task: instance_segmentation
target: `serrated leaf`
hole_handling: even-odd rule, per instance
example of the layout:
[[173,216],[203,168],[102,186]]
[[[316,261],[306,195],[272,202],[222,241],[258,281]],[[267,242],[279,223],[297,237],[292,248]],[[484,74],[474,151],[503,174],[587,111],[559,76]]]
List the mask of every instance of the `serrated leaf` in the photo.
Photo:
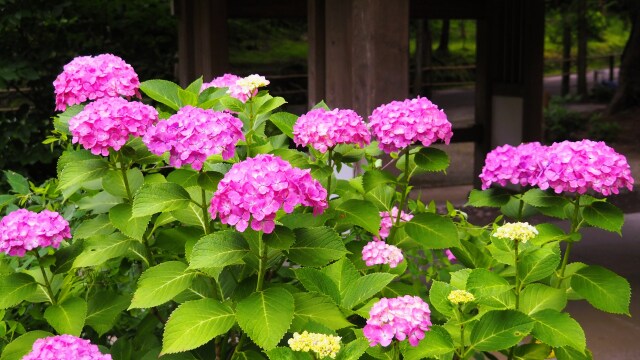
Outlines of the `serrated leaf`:
[[562,241],[567,239],[567,235],[561,228],[554,224],[548,223],[544,223],[535,226],[538,231],[538,235],[531,239],[531,243],[538,246],[541,246],[548,243],[556,241]]
[[203,299],[186,302],[173,311],[166,324],[163,337],[163,346],[161,354],[170,354],[194,349],[206,343],[215,337],[225,333],[234,325],[235,321],[234,312],[229,306],[213,299]]
[[465,206],[482,207],[501,207],[507,204],[510,198],[510,194],[506,190],[502,189],[489,189],[481,191],[482,190],[472,189],[469,195],[469,199]]
[[283,112],[279,112],[271,115],[269,119],[276,127],[290,138],[293,138],[293,126],[296,122],[299,117],[291,113]]
[[322,266],[345,255],[347,251],[341,238],[333,229],[326,227],[315,227],[313,228],[300,228],[294,230],[296,241],[291,247],[289,251],[289,258],[293,261],[304,266]]
[[282,288],[273,287],[262,291],[253,293],[238,303],[236,309],[236,318],[239,325],[257,345],[266,350],[274,348],[286,333],[293,319],[295,307],[293,297],[289,292]]
[[77,227],[73,233],[74,240],[81,239],[85,239],[97,235],[108,235],[112,233],[116,230],[109,219],[109,216],[106,214],[100,214],[94,218],[85,220]]
[[532,206],[537,207],[557,207],[561,208],[568,204],[569,204],[568,200],[552,192],[542,190],[537,188],[534,188],[529,190],[522,195],[522,200],[526,203]]
[[550,309],[546,309],[532,314],[531,317],[535,322],[532,333],[534,337],[553,347],[560,347],[569,346],[581,352],[584,352],[586,345],[585,333],[578,322],[572,318],[566,313],[562,313],[556,310]]
[[243,264],[242,258],[250,251],[249,246],[243,236],[235,231],[228,230],[214,233],[203,237],[195,244],[191,253],[189,269],[199,269],[213,267],[223,267],[234,264]]
[[144,177],[141,171],[137,168],[133,168],[126,171],[127,177],[127,183],[129,187],[130,194],[128,193],[122,171],[120,169],[114,170],[109,170],[102,178],[102,185],[104,190],[117,197],[128,198],[129,195],[133,196],[136,192],[144,183]]
[[272,233],[264,235],[264,240],[267,245],[270,249],[287,250],[292,246],[295,241],[295,235],[291,229],[281,226],[276,226],[274,231]]
[[303,267],[294,271],[297,278],[307,291],[311,292],[315,292],[329,296],[333,300],[335,304],[339,304],[341,297],[339,289],[329,276],[317,269],[307,267]]
[[332,330],[337,330],[347,327],[354,326],[345,317],[335,303],[329,298],[322,295],[311,293],[293,293],[295,306],[294,317],[292,327],[298,331],[303,331],[306,323],[313,322],[321,324]]
[[380,223],[381,219],[379,212],[373,205],[371,202],[364,200],[351,199],[344,202],[339,205],[336,210],[341,213],[340,217],[340,221],[345,223],[357,225],[375,235],[379,234]]
[[470,346],[479,351],[492,351],[505,349],[517,344],[521,340],[530,333],[534,325],[533,320],[528,316],[518,311],[512,310],[496,310],[490,311],[483,315],[471,331],[470,338]]
[[336,356],[336,360],[359,360],[366,351],[370,346],[367,340],[363,338],[357,338],[342,347],[340,351]]
[[287,347],[277,347],[266,352],[270,360],[314,360],[310,352],[306,352],[298,351],[294,352],[291,348]]
[[343,258],[323,268],[321,271],[329,277],[336,285],[341,296],[345,293],[346,289],[355,281],[360,278],[360,274],[350,260],[346,258]]
[[555,348],[554,351],[557,360],[593,360],[593,356],[590,350],[586,349],[583,353],[570,347],[564,347],[560,348]]
[[37,284],[31,276],[23,273],[14,273],[0,277],[0,309],[6,309],[15,306],[24,300],[37,289]]
[[363,186],[366,192],[368,192],[377,187],[384,184],[394,183],[397,181],[395,176],[388,172],[383,170],[374,169],[366,171],[363,175]]
[[73,264],[74,268],[100,265],[108,260],[125,255],[132,243],[136,241],[118,232],[107,236],[94,236],[84,241],[84,248],[81,254],[76,257]]
[[126,235],[137,240],[142,240],[143,236],[147,229],[151,216],[132,217],[132,208],[130,204],[126,203],[122,203],[112,207],[109,211],[109,218],[112,224],[119,230]]
[[415,162],[418,167],[422,169],[430,172],[434,172],[445,171],[449,166],[450,162],[449,157],[446,152],[436,148],[430,147],[423,147],[415,156]]
[[183,90],[176,84],[169,81],[158,79],[144,81],[140,85],[140,90],[152,99],[165,105],[176,111],[183,105],[179,95],[179,90]]
[[138,308],[149,308],[160,305],[172,299],[177,295],[188,288],[197,275],[195,272],[187,271],[187,265],[179,261],[168,261],[150,268],[143,272],[138,281],[138,284],[129,309]]
[[134,217],[140,217],[154,214],[160,212],[164,212],[186,208],[189,204],[191,200],[189,193],[182,187],[178,184],[166,182],[162,183],[146,184],[141,187],[134,199],[132,212]]
[[131,297],[108,291],[99,291],[89,298],[86,320],[86,325],[90,326],[101,336],[111,330],[117,321],[120,314],[128,308],[131,302]]
[[414,216],[410,221],[405,223],[405,230],[411,238],[427,249],[444,249],[454,247],[461,247],[458,235],[458,231],[452,220],[449,218],[430,213],[421,213]]
[[479,299],[495,297],[503,293],[512,289],[512,285],[506,280],[492,271],[480,268],[472,270],[468,277],[466,285],[466,289],[473,294]]
[[65,165],[61,172],[59,179],[58,188],[63,194],[65,198],[67,198],[89,181],[99,179],[107,173],[108,169],[108,163],[106,160],[93,158],[94,159],[72,162]]
[[602,229],[620,234],[624,220],[624,213],[617,207],[607,202],[599,201],[591,204],[583,209],[583,217],[586,222],[591,225]]
[[446,316],[453,316],[454,310],[452,303],[448,300],[448,296],[455,288],[448,284],[440,281],[434,280],[431,285],[429,292],[429,298],[430,302],[435,309],[439,312]]
[[25,195],[30,193],[30,187],[29,183],[26,178],[19,174],[10,170],[5,170],[4,172],[7,182],[10,186],[12,191],[18,194]]
[[430,327],[429,331],[425,332],[425,336],[415,347],[406,344],[402,349],[402,352],[405,360],[417,360],[425,358],[431,358],[452,352],[455,350],[453,340],[451,336],[444,327],[434,326]]
[[341,305],[347,309],[351,309],[357,305],[367,300],[379,292],[396,277],[395,275],[386,273],[372,273],[359,278],[347,287],[342,298]]
[[520,261],[517,263],[520,278],[523,284],[531,283],[545,278],[553,273],[560,263],[561,258],[559,252],[556,252],[549,248],[540,248],[532,251],[524,252],[521,257]]
[[73,297],[67,299],[61,303],[49,306],[44,313],[44,317],[51,326],[60,334],[69,334],[75,336],[80,336],[83,327],[84,327],[87,310],[87,304],[84,299],[77,297]]
[[265,114],[287,103],[287,102],[284,98],[280,97],[273,97],[264,102],[258,109],[256,112],[258,114]]
[[80,199],[77,203],[79,209],[84,210],[88,210],[95,214],[107,213],[112,207],[119,204],[123,202],[122,198],[116,197],[105,191],[101,191],[93,196],[85,196]]
[[629,310],[631,291],[630,285],[627,280],[613,272],[601,266],[592,265],[584,267],[574,273],[571,277],[571,286],[577,293],[581,295],[593,306],[598,309],[609,313],[630,315]]
[[566,292],[560,289],[553,288],[543,284],[534,283],[525,287],[520,294],[520,309],[521,311],[530,315],[537,312],[547,309],[552,309],[557,311],[561,311],[566,307],[567,301],[567,297]]
[[380,211],[390,211],[392,202],[395,194],[395,190],[389,186],[385,184],[376,187],[372,189],[364,195],[364,198],[369,201]]
[[0,360],[20,360],[26,355],[32,351],[33,343],[38,339],[49,337],[54,335],[49,332],[39,330],[35,330],[26,333],[20,336],[15,339],[10,343],[5,346],[0,356]]

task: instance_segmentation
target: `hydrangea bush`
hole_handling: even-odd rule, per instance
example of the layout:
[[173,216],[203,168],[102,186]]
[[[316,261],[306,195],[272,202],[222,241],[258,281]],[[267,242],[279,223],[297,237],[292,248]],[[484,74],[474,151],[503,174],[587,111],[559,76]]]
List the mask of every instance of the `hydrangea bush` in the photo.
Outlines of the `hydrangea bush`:
[[[568,300],[585,299],[597,309],[616,314],[629,314],[630,288],[627,281],[605,268],[570,261],[571,248],[581,241],[581,229],[590,226],[620,233],[624,215],[604,198],[634,185],[626,159],[605,144],[586,140],[545,146],[536,143],[499,147],[488,154],[481,176],[484,190],[472,190],[468,205],[500,208],[501,215],[485,227],[470,224],[465,213],[448,203],[442,208],[412,192],[416,173],[446,171],[449,161],[446,152],[430,145],[439,142],[448,144],[454,134],[444,111],[423,97],[379,105],[369,116],[346,109],[331,109],[322,102],[301,117],[279,109],[287,102],[263,89],[269,81],[257,74],[244,78],[229,73],[204,85],[200,78],[185,88],[164,80],[137,81],[136,73],[119,58],[104,55],[78,58],[69,63],[55,82],[58,115],[53,122],[64,152],[59,160],[57,177],[38,187],[10,170],[5,172],[13,193],[0,196],[0,205],[6,215],[0,220],[0,336],[1,360],[36,359],[376,359],[495,359],[499,354],[510,359],[591,359],[582,326],[564,311]],[[362,171],[351,179],[336,179],[336,170],[356,164]],[[569,231],[543,220],[546,216],[569,222]],[[142,93],[144,104],[123,99]]]

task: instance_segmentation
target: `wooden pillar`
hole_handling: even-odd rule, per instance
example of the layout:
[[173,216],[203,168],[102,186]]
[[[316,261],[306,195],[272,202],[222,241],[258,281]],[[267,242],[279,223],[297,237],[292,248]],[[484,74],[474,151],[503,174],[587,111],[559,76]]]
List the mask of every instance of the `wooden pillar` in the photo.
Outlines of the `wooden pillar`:
[[181,86],[186,86],[197,78],[203,76],[205,81],[209,81],[214,77],[222,74],[229,69],[229,60],[227,14],[227,0],[174,0],[174,11],[179,20],[179,40],[178,55],[179,59],[177,75]]
[[308,63],[308,103],[310,108],[325,98],[325,78],[326,74],[325,69],[325,33],[324,29],[325,23],[325,0],[308,0],[307,15],[307,19],[309,48],[307,61]]

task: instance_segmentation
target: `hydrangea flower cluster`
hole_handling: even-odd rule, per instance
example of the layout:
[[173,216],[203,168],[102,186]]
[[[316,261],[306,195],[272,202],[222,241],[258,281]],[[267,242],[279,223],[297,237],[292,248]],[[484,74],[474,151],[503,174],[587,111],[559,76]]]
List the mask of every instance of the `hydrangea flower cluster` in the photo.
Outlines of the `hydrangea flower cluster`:
[[96,100],[104,97],[135,96],[140,97],[139,90],[140,84],[138,76],[132,67],[119,57],[111,54],[103,54],[94,57],[90,56],[83,56],[77,57],[63,67],[63,71],[53,82],[56,98],[56,110],[64,111],[67,106],[83,103],[88,100]]
[[536,183],[540,171],[540,167],[546,148],[538,142],[524,143],[516,147],[509,145],[500,146],[488,153],[485,160],[485,164],[479,177],[482,181],[482,189],[485,190],[493,183],[497,183],[504,187],[507,183],[525,185],[531,185]]
[[306,352],[312,351],[316,353],[319,358],[329,357],[335,359],[340,349],[340,343],[341,337],[316,333],[309,333],[305,331],[301,334],[295,332],[292,338],[287,341],[292,350]]
[[327,192],[320,183],[311,177],[309,170],[294,168],[287,162],[276,156],[268,154],[261,154],[233,165],[229,171],[220,182],[211,202],[210,210],[213,220],[219,215],[222,223],[235,226],[238,231],[243,232],[250,223],[252,229],[266,233],[271,233],[275,227],[274,220],[277,212],[281,207],[287,213],[291,213],[296,205],[312,206],[314,214],[322,213],[328,206],[326,199]]
[[370,134],[367,126],[359,115],[352,110],[346,109],[341,109],[327,110],[320,108],[314,109],[299,117],[293,127],[294,142],[298,145],[305,146],[310,145],[315,149],[323,153],[338,144],[358,144],[361,148],[370,143]]
[[449,250],[451,249],[445,249],[445,254],[447,258],[450,262],[456,261],[457,259],[454,254]]
[[[398,208],[394,206],[391,210],[391,212],[380,212],[381,220],[379,235],[382,240],[388,237],[390,233],[390,230],[395,222],[397,218],[398,214]],[[410,221],[413,217],[413,215],[403,212],[405,211],[400,211],[400,221],[405,222]]]
[[101,353],[96,345],[90,343],[90,341],[70,335],[61,335],[38,339],[33,343],[32,351],[23,357],[22,360],[112,360],[111,355]]
[[447,298],[451,303],[456,304],[466,303],[471,302],[475,300],[475,296],[471,293],[467,291],[463,290],[452,290],[447,297]]
[[26,252],[39,247],[44,247],[51,246],[57,249],[63,240],[71,238],[70,228],[68,223],[59,213],[47,210],[37,213],[24,209],[20,209],[10,213],[0,220],[0,251],[10,256],[24,256]]
[[409,146],[415,142],[421,142],[424,146],[428,146],[440,139],[448,145],[452,136],[452,126],[444,112],[424,96],[412,99],[408,99],[401,102],[397,101],[382,105],[375,109],[369,118],[369,125],[374,134],[379,139],[379,148],[387,153],[399,151]]
[[538,235],[538,230],[533,226],[526,222],[517,222],[513,223],[507,223],[497,228],[493,235],[494,237],[504,239],[508,239],[524,243]]
[[388,264],[390,268],[395,268],[404,258],[401,250],[397,247],[393,245],[390,245],[380,240],[374,240],[365,245],[362,251],[362,258],[365,262],[367,266],[371,266],[379,264]]
[[406,295],[401,297],[393,298],[383,298],[373,305],[369,313],[370,317],[363,329],[364,335],[369,341],[371,346],[375,346],[379,343],[383,346],[388,346],[392,341],[394,337],[398,340],[402,341],[407,338],[412,346],[417,346],[420,340],[424,338],[424,332],[428,331],[432,324],[430,318],[430,310],[428,304],[419,297]]
[[110,147],[117,151],[128,141],[130,135],[137,136],[143,136],[151,125],[157,121],[158,114],[154,107],[138,102],[131,102],[119,97],[105,97],[90,103],[79,113],[69,120],[69,129],[73,136],[73,143],[80,143],[85,149],[89,150],[95,155],[108,156]]
[[184,164],[190,164],[193,169],[200,171],[207,157],[216,154],[221,154],[224,160],[233,157],[237,141],[244,138],[242,131],[242,122],[231,114],[207,109],[203,109],[190,106],[185,106],[167,120],[161,121],[147,130],[143,140],[151,152],[157,155],[162,155],[166,150],[170,152],[170,164],[175,167],[180,167]]
[[[258,88],[266,86],[270,83],[265,77],[255,74],[253,74],[243,78],[237,78],[234,83],[229,83],[233,77],[229,76],[224,80],[224,84],[228,84],[228,88],[227,93],[231,96],[243,102],[245,102],[250,98],[258,94]],[[223,84],[221,79],[221,84]]]
[[237,81],[242,79],[242,77],[232,74],[227,73],[223,75],[212,80],[211,82],[203,84],[202,91],[206,89],[211,87],[222,88],[228,88],[227,92],[230,96],[239,100],[243,102],[246,102],[248,98],[247,94],[244,93],[242,88],[238,86],[235,86]]
[[625,157],[614,150],[603,142],[595,142],[588,139],[576,142],[566,141],[546,146],[536,143],[522,144],[516,147],[507,145],[496,148],[488,154],[480,177],[482,181],[482,188],[486,189],[493,183],[497,183],[503,186],[508,183],[524,185],[536,186],[543,190],[550,188],[557,193],[567,192],[583,194],[590,190],[600,193],[605,196],[618,193],[620,188],[626,188],[632,190],[634,182],[629,165]]

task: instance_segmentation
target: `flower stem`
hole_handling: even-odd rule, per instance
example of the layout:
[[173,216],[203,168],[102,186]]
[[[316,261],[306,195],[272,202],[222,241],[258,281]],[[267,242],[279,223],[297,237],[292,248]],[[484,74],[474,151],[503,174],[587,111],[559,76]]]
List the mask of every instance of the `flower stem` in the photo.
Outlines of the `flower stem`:
[[258,232],[259,259],[258,280],[257,278],[256,290],[257,292],[262,291],[265,273],[265,269],[267,261],[267,244],[263,240],[262,231]]
[[207,207],[206,193],[204,188],[201,188],[201,192],[202,202],[201,206],[203,214],[203,223],[204,235],[208,235],[210,231],[209,227],[209,223],[210,225]]
[[[578,195],[574,201],[574,212],[571,221],[571,225],[570,234],[576,233],[579,229],[579,224],[578,220],[580,209],[580,195]],[[565,251],[561,265],[560,272],[560,278],[558,282],[558,288],[564,279],[566,267],[568,263],[568,259],[572,248],[573,242],[568,242]]]
[[515,245],[514,243],[515,249],[515,260],[514,264],[515,270],[515,310],[519,310],[520,289],[521,285],[521,281],[519,275],[518,265],[519,259],[519,241],[515,241]]
[[333,172],[332,156],[333,152],[333,147],[328,148],[328,165],[330,169],[330,173],[328,177],[327,186],[327,203],[329,202],[331,194],[331,187]]
[[405,160],[404,173],[403,181],[400,183],[402,186],[401,199],[396,218],[388,236],[388,240],[391,241],[393,240],[397,229],[400,225],[402,212],[405,207],[408,200],[408,189],[410,177],[409,170],[409,148],[404,148],[403,152]]
[[124,184],[129,202],[131,203],[133,202],[133,198],[129,184],[127,173],[128,168],[126,170],[125,166],[122,153],[119,153],[119,162]]
[[38,260],[38,264],[42,274],[45,284],[46,289],[52,304],[52,305],[56,305],[57,302],[56,302],[50,281],[43,266],[42,265],[42,259],[37,250],[33,250],[33,251],[35,255]]

